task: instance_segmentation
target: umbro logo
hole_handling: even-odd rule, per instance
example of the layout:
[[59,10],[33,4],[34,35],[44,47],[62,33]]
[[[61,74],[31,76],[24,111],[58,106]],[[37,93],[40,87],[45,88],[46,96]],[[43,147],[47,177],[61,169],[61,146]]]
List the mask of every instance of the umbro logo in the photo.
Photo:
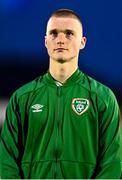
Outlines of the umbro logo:
[[33,109],[32,112],[42,112],[42,109],[44,106],[40,104],[36,104],[31,107]]

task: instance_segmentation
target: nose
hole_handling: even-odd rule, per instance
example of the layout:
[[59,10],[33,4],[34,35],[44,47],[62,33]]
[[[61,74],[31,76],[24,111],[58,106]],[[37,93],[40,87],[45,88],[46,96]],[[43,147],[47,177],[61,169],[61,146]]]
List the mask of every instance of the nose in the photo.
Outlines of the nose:
[[59,45],[64,44],[65,40],[65,34],[63,32],[59,32],[61,33],[58,33],[57,42],[57,44],[61,44]]

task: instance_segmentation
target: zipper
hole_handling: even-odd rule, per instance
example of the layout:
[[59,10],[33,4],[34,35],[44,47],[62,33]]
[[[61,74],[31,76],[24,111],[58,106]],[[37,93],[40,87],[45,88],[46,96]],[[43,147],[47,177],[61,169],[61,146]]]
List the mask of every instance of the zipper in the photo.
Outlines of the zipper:
[[60,117],[60,101],[61,89],[61,85],[60,85],[58,86],[57,87],[57,93],[58,99],[57,106],[57,110],[56,125],[56,134],[55,149],[55,162],[54,175],[54,179],[56,179],[57,166],[58,160],[58,139],[59,131]]

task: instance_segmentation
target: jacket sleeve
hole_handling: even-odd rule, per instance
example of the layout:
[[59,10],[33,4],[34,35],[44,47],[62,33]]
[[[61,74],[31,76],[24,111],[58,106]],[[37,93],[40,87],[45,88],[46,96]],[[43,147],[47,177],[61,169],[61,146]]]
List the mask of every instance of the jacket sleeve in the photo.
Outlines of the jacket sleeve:
[[121,120],[121,180],[122,178],[122,118]]
[[2,129],[0,143],[0,175],[2,179],[9,179],[13,178],[17,179],[21,178],[20,175],[19,161],[20,157],[19,150],[20,149],[19,134],[19,114],[16,102],[16,98],[15,95],[13,95],[8,104],[6,112],[6,117],[4,123],[4,125]]
[[120,151],[121,142],[120,121],[120,116],[119,107],[116,99],[113,93],[109,90],[108,96],[107,96],[105,101],[104,102],[101,106],[99,121],[99,150],[97,163],[95,179],[119,179],[121,176],[121,165],[120,158],[122,155]]

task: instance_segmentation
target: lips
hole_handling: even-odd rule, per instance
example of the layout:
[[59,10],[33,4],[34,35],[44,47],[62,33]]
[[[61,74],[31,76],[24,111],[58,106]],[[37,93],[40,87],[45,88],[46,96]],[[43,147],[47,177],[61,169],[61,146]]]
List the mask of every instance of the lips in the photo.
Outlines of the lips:
[[61,48],[56,48],[55,51],[62,51],[67,50],[69,49]]

